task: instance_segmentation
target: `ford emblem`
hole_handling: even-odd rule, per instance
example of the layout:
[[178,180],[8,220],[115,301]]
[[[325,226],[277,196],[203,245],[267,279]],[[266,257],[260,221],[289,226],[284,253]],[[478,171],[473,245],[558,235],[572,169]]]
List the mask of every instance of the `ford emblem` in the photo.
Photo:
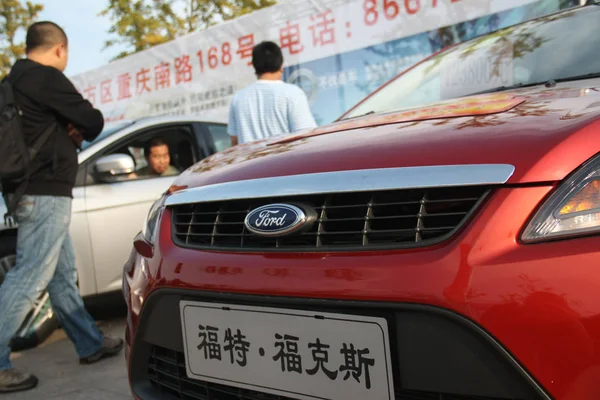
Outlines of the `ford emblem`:
[[307,217],[303,210],[295,206],[287,204],[270,204],[254,209],[248,213],[245,219],[245,225],[249,231],[255,234],[263,236],[282,236],[299,230],[307,221]]

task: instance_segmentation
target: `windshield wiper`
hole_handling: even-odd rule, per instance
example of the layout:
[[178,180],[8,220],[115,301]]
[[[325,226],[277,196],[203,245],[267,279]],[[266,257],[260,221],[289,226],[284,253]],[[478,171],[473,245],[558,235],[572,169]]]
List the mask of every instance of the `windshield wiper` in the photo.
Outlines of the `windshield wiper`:
[[478,92],[473,93],[466,95],[460,97],[463,97],[498,92],[502,91],[511,90],[544,85],[548,88],[552,88],[559,82],[564,82],[587,79],[600,78],[600,73],[591,73],[587,74],[579,75],[563,78],[554,79],[546,81],[537,82],[531,83],[521,83],[513,85],[506,86],[502,86]]
[[375,111],[372,110],[365,113],[359,115],[343,118],[339,120],[342,121],[358,118],[369,115],[374,114],[375,114]]
[[579,75],[563,78],[555,79],[556,82],[562,82],[580,80],[591,79],[596,78],[600,78],[600,72],[595,72],[597,73],[591,73],[587,74]]
[[503,86],[498,87],[485,90],[468,94],[461,96],[462,97],[472,96],[476,95],[492,93],[509,90],[511,90],[541,85],[545,85],[549,88],[554,86],[556,82],[552,80],[548,81],[544,81],[531,83],[521,83],[513,85]]

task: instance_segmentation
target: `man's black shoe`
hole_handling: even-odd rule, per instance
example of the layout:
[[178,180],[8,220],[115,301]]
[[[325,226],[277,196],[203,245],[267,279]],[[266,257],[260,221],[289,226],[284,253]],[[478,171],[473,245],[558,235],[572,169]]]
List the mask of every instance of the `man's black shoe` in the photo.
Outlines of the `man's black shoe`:
[[15,369],[9,369],[0,371],[0,393],[10,393],[28,390],[35,388],[38,384],[38,380],[35,376],[28,374],[23,373]]
[[92,364],[97,362],[104,358],[114,356],[118,354],[122,350],[124,346],[124,342],[122,339],[118,339],[107,337],[105,337],[103,346],[100,350],[93,354],[89,356],[80,358],[80,364]]

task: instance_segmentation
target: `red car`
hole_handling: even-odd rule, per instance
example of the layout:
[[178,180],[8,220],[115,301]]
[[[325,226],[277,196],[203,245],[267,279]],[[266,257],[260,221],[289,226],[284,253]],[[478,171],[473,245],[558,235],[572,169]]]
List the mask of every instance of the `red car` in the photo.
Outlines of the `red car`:
[[536,19],[454,46],[419,63],[378,90],[333,124],[311,131],[227,149],[188,169],[152,208],[124,271],[124,292],[129,308],[126,333],[128,369],[133,394],[139,399],[263,400],[300,399],[417,400],[600,399],[600,39],[600,5],[590,5]]

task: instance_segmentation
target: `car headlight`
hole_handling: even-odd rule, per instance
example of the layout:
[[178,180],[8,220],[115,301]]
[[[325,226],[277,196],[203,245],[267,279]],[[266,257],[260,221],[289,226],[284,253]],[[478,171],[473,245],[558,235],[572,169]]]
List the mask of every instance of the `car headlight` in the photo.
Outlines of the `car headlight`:
[[149,243],[153,245],[155,242],[159,223],[163,213],[166,196],[162,196],[161,198],[156,201],[151,207],[148,214],[147,218],[143,226],[142,230],[142,234],[145,240]]
[[588,161],[557,187],[537,211],[523,232],[522,241],[526,243],[531,243],[554,239],[558,239],[590,234],[600,232],[600,154]]

